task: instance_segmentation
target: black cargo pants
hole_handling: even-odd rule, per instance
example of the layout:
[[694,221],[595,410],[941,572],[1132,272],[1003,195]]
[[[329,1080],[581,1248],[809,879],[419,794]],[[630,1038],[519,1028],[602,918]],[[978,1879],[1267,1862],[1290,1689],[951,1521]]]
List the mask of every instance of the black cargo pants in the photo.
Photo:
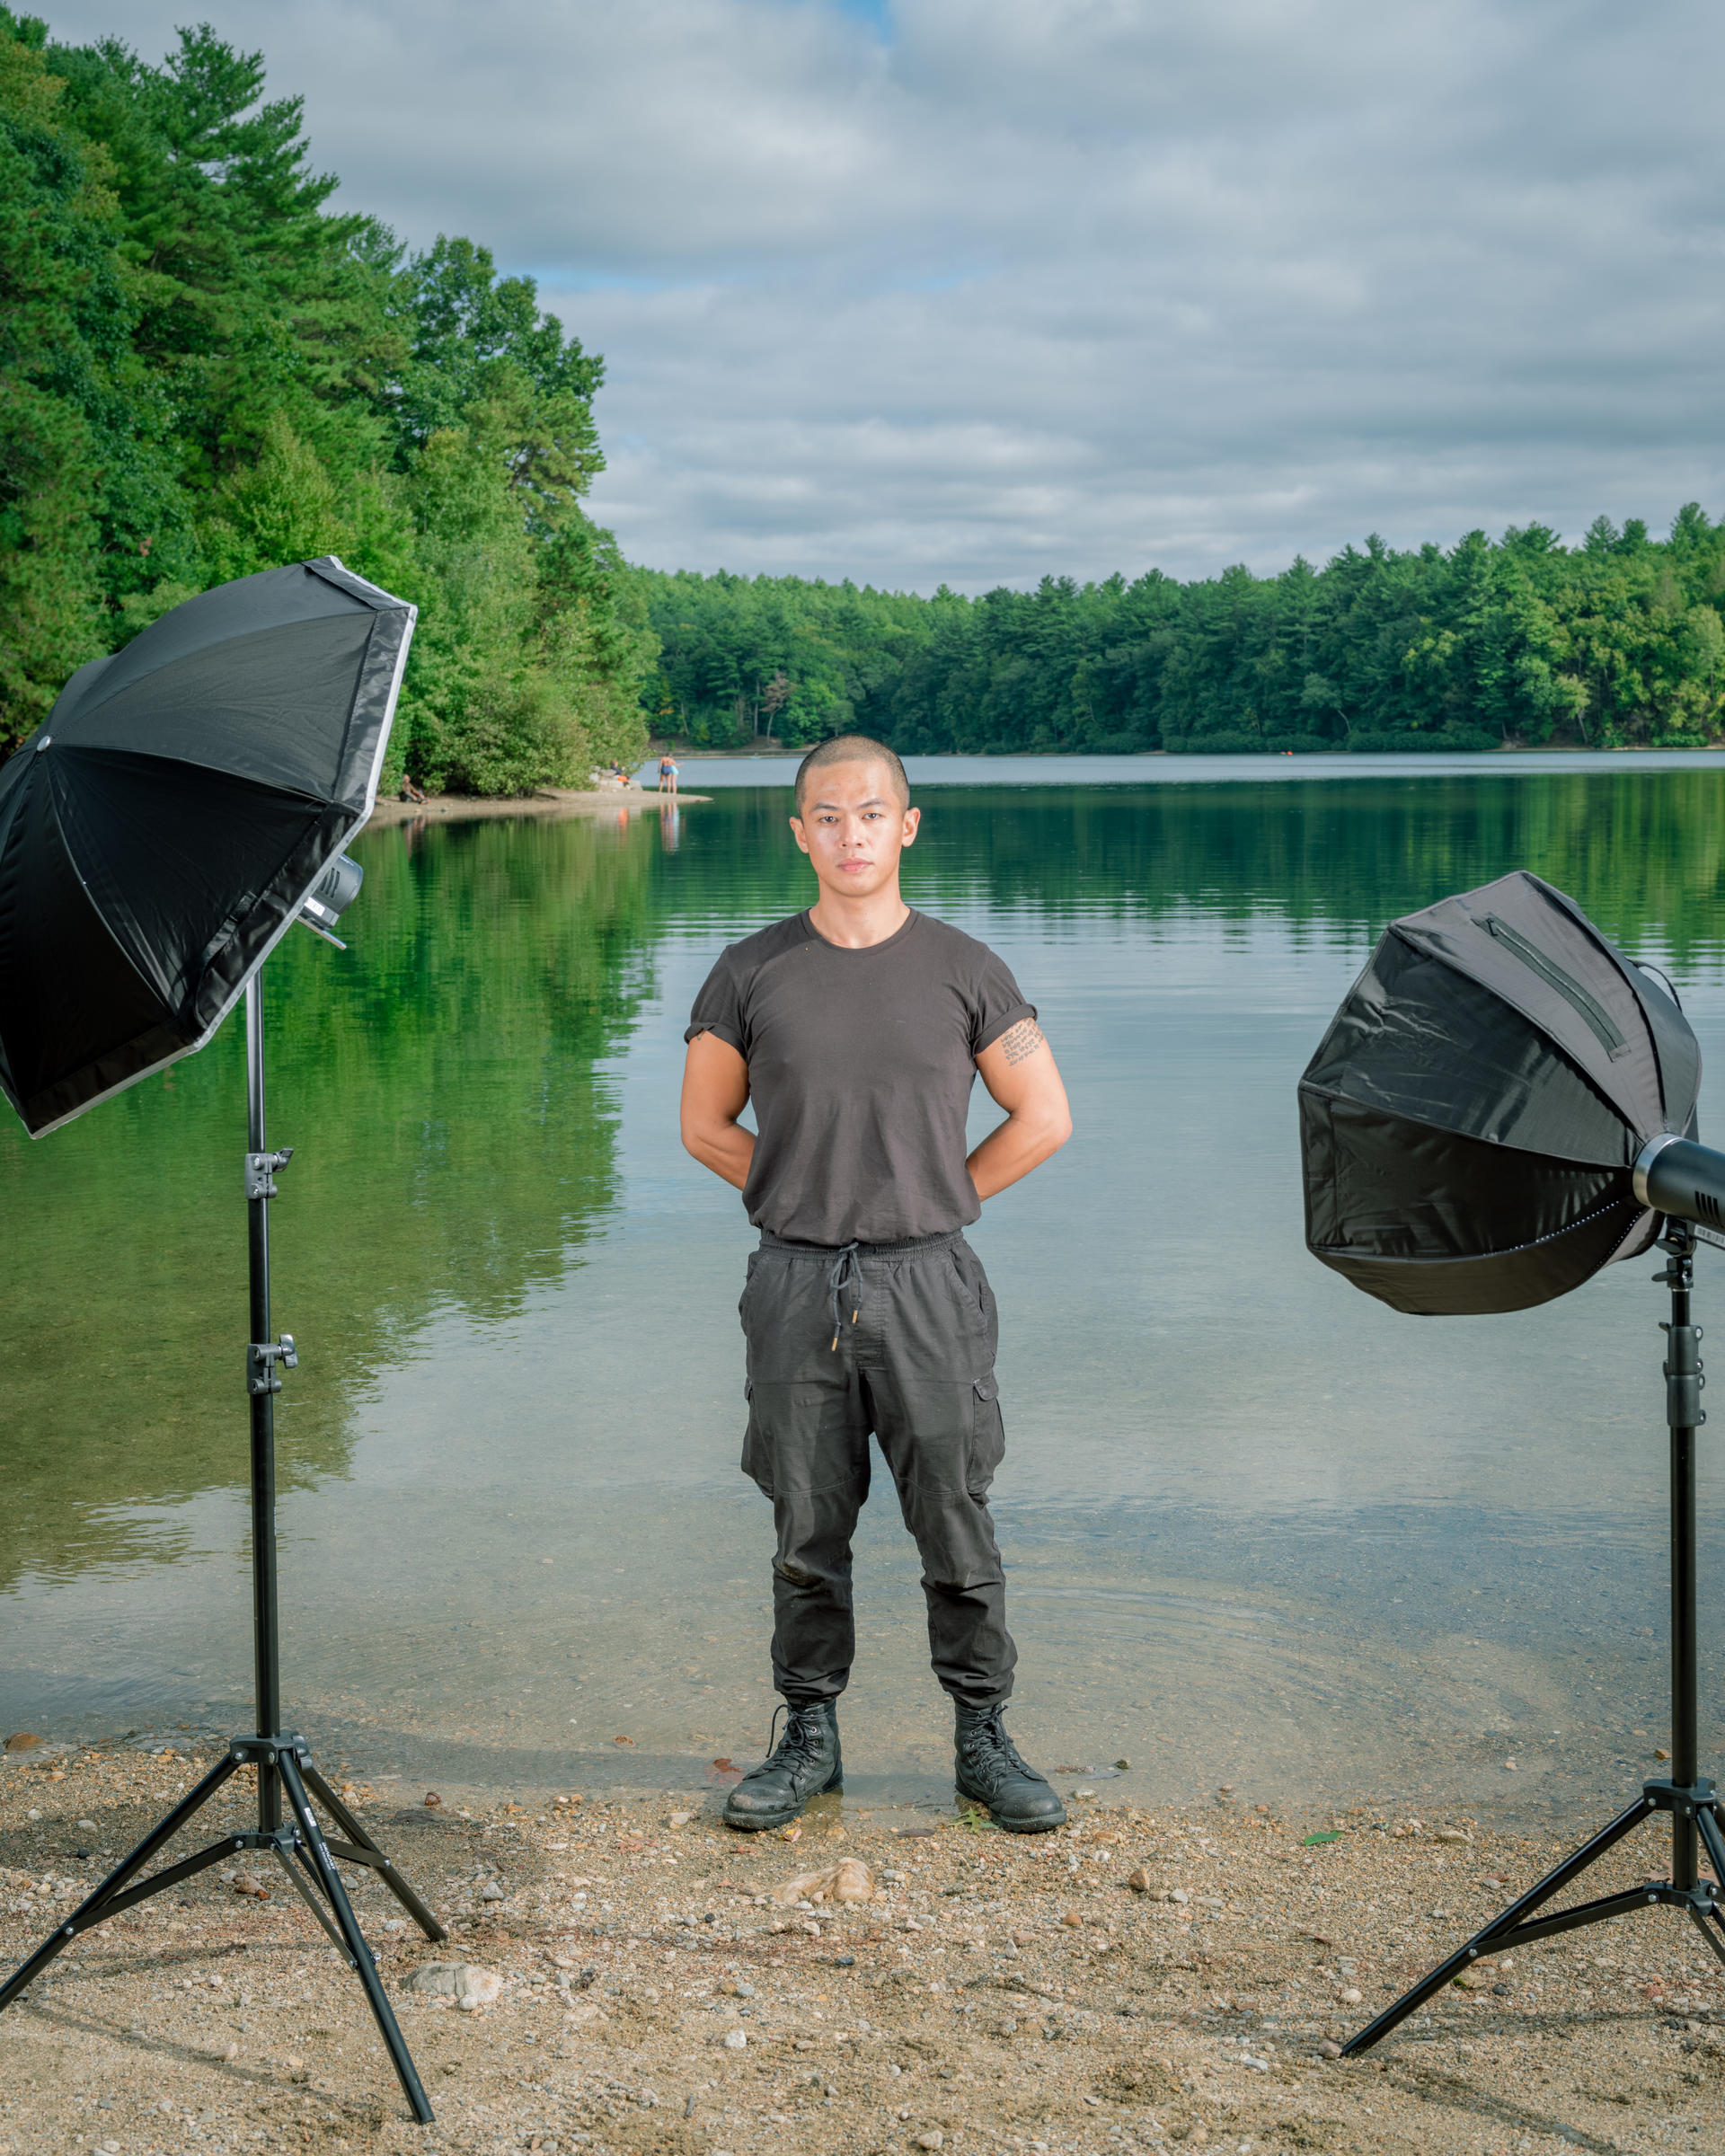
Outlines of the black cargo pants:
[[749,1418],[741,1465],[775,1506],[774,1675],[776,1687],[792,1705],[837,1698],[846,1686],[854,1654],[851,1539],[870,1485],[869,1435],[876,1435],[923,1561],[932,1667],[953,1698],[982,1706],[1009,1697],[1016,1653],[1004,1622],[1004,1576],[986,1497],[1005,1445],[995,1376],[997,1311],[981,1264],[960,1232],[909,1242],[829,1248],[785,1242],[766,1233],[750,1260],[739,1312],[747,1343]]

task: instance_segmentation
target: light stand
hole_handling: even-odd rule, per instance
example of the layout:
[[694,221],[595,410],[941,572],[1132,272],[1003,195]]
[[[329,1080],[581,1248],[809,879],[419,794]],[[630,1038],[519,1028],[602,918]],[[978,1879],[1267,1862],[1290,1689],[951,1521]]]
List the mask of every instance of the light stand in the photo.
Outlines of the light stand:
[[[1672,1760],[1669,1779],[1650,1780],[1630,1807],[1347,2043],[1343,2057],[1367,2051],[1478,1959],[1648,1907],[1670,1906],[1687,1912],[1719,1959],[1725,1963],[1725,1916],[1719,1906],[1720,1882],[1725,1882],[1725,1817],[1713,1781],[1698,1777],[1698,1693],[1696,1602],[1695,1435],[1702,1421],[1700,1330],[1690,1321],[1695,1230],[1682,1219],[1668,1217],[1660,1246],[1668,1253],[1668,1266],[1653,1278],[1671,1293],[1665,1374],[1670,1457]],[[1660,1810],[1672,1815],[1671,1877],[1542,1916],[1535,1913],[1641,1823]],[[1702,1843],[1715,1878],[1708,1879],[1698,1871]],[[1638,1162],[1638,1196],[1647,1198],[1646,1176]],[[1684,1144],[1681,1153],[1700,1155],[1703,1149]]]
[[[292,1335],[271,1339],[268,1205],[292,1149],[271,1153],[266,1145],[263,1027],[259,981],[254,974],[244,987],[249,1144],[243,1165],[248,1220],[251,1336],[245,1356],[251,1409],[251,1470],[257,1735],[234,1738],[218,1763],[0,1987],[0,2011],[24,1993],[35,1977],[80,1933],[243,1851],[272,1854],[341,1955],[357,1973],[416,2121],[430,2124],[433,2114],[336,1866],[336,1860],[374,1870],[429,1940],[443,1940],[446,1931],[314,1767],[305,1739],[280,1732],[279,1632],[276,1568],[274,1394],[282,1387],[278,1367],[297,1364]],[[134,1884],[141,1871],[243,1765],[257,1770],[257,1829],[232,1833],[201,1851]],[[325,1834],[313,1808],[313,1798],[334,1824],[335,1834]]]

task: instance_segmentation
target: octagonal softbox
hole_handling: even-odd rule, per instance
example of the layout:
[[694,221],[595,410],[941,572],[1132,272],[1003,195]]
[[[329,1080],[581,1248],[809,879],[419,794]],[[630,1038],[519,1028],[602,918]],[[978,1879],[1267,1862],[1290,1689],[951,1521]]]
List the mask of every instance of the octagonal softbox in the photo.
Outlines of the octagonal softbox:
[[1299,1085],[1307,1245],[1315,1256],[1371,1295],[1411,1314],[1466,1314],[1525,1309],[1570,1291],[1604,1266],[1649,1246],[1659,1219],[1635,1197],[1631,1170],[1646,1142],[1664,1133],[1694,1138],[1701,1065],[1696,1039],[1675,1000],[1651,974],[1615,949],[1568,897],[1530,873],[1517,872],[1392,923],[1325,1035]]

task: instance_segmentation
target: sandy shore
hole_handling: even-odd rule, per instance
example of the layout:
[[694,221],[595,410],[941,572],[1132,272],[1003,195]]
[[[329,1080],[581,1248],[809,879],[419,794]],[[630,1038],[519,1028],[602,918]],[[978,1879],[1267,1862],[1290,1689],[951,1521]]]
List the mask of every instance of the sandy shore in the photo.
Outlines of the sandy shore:
[[704,801],[712,798],[686,792],[672,795],[632,786],[589,790],[543,789],[526,798],[490,799],[431,794],[423,805],[379,797],[367,827],[385,827],[422,820],[467,820],[505,817],[548,817],[609,814],[648,807],[667,808]]
[[[719,1797],[490,1798],[358,1783],[349,1798],[455,1934],[432,1947],[369,1885],[355,1897],[438,2116],[433,2129],[412,2126],[356,1985],[281,1877],[257,1866],[268,1899],[243,1895],[216,1869],[90,1933],[0,2019],[0,2150],[13,2155],[257,2149],[650,2152],[956,2152],[959,2156],[1208,2147],[1233,2152],[1714,2151],[1725,2146],[1725,1983],[1693,1930],[1662,1911],[1535,1948],[1449,1992],[1366,2062],[1340,2063],[1325,2051],[1552,1860],[1558,1845],[1483,1831],[1464,1816],[1286,1818],[1222,1798],[1196,1816],[1082,1799],[1061,1834],[1015,1839],[971,1816],[859,1812],[822,1798],[792,1836],[737,1837],[717,1821]],[[0,1960],[11,1966],[197,1775],[201,1754],[40,1745],[0,1771]],[[862,1860],[875,1891],[848,1907],[776,1905],[771,1889],[845,1855]],[[469,2007],[407,1988],[414,1971],[434,1961],[475,1966],[498,1979],[496,1999]],[[1649,1834],[1589,1881],[1592,1894],[1661,1869],[1660,1844]],[[250,1790],[240,1778],[208,1827],[245,1824]]]

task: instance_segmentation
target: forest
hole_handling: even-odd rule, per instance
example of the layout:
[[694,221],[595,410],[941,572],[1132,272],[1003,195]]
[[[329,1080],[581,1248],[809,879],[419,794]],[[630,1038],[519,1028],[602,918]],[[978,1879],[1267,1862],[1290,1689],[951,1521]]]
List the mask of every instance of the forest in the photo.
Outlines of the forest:
[[1085,584],[1049,575],[1032,592],[999,588],[972,600],[942,588],[929,598],[792,579],[634,572],[662,648],[646,694],[655,729],[697,745],[736,746],[767,736],[793,747],[854,725],[905,753],[1405,751],[1549,746],[1698,746],[1719,738],[1725,704],[1725,528],[1692,502],[1656,541],[1642,522],[1597,518],[1575,547],[1539,524],[1399,552],[1375,537],[1315,569],[1302,559],[1272,577],[1234,567],[1211,579],[1183,583],[1158,572]]
[[378,220],[331,208],[338,180],[311,170],[300,100],[268,98],[261,55],[239,52],[206,27],[186,31],[161,65],[145,62],[116,38],[81,47],[55,42],[43,22],[0,8],[0,755],[40,723],[67,676],[210,583],[326,552],[421,608],[385,779],[495,795],[584,780],[594,763],[645,749],[641,687],[656,653],[638,583],[581,502],[602,463],[591,407],[604,365],[540,307],[531,278],[500,276],[483,245],[455,236],[412,254]]
[[1185,583],[1161,572],[928,596],[796,578],[665,572],[630,565],[582,505],[603,461],[593,410],[605,367],[475,240],[447,236],[413,253],[376,218],[332,206],[338,180],[312,170],[300,99],[268,97],[263,60],[196,28],[158,65],[114,39],[73,47],[0,4],[0,757],[41,722],[68,675],[209,583],[325,552],[419,605],[420,616],[385,781],[499,796],[582,781],[596,764],[639,756],[651,734],[696,747],[798,747],[855,726],[910,752],[1314,751],[1707,744],[1725,730],[1725,526],[1688,503],[1661,537],[1600,517],[1576,544],[1539,524],[1399,552],[1378,539],[1263,577],[1240,566]]

